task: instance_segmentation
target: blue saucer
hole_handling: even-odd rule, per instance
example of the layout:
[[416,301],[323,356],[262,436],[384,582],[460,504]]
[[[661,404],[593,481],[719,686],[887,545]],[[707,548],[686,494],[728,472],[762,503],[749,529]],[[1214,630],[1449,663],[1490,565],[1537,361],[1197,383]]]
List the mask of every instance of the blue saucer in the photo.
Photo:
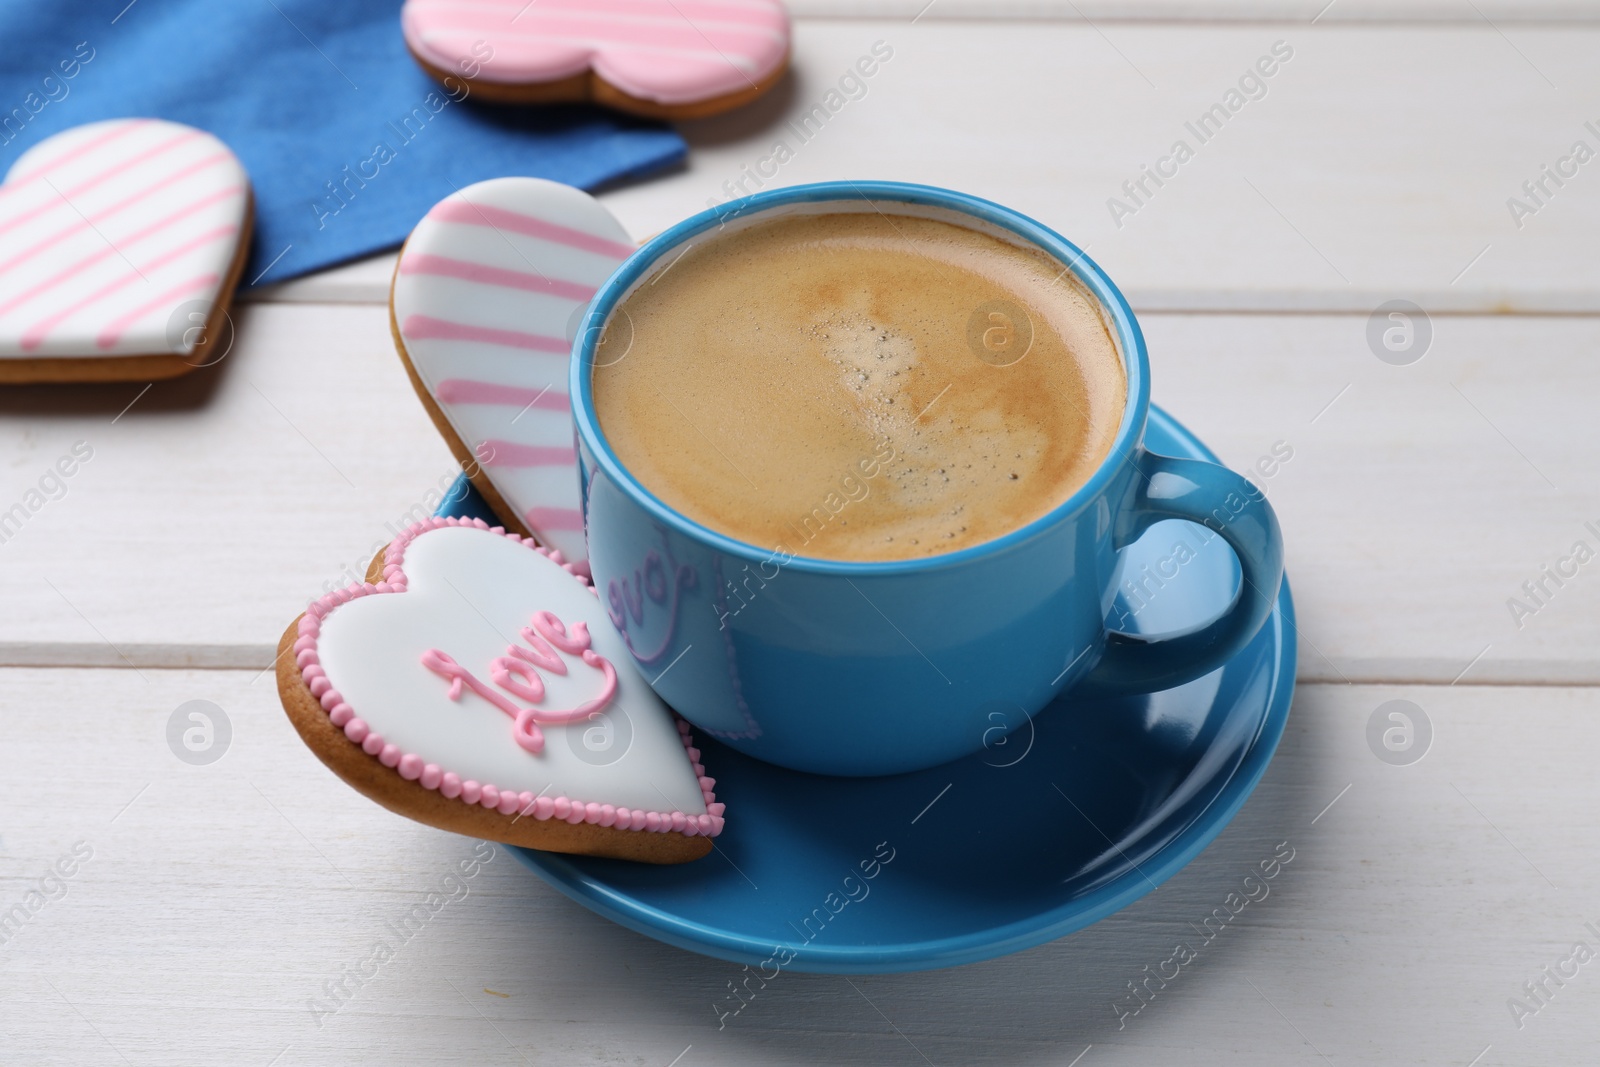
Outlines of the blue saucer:
[[[1064,936],[1123,908],[1184,867],[1223,829],[1251,792],[1271,759],[1287,720],[1295,673],[1292,600],[1286,581],[1273,615],[1256,639],[1228,667],[1179,688],[1137,698],[1093,704],[1064,697],[1029,721],[997,705],[992,743],[984,752],[931,770],[873,780],[810,776],[759,763],[697,733],[705,765],[727,807],[727,824],[714,853],[696,862],[669,868],[512,849],[529,868],[572,899],[628,928],[685,949],[764,969],[856,974],[932,969],[998,957]],[[1238,565],[1223,542],[1184,522],[1159,523],[1125,553],[1124,588],[1112,613],[1118,629],[1154,633],[1186,629],[1215,616],[1229,601],[1238,582]],[[1169,415],[1152,408],[1146,441],[1154,451],[1215,461],[1216,457]],[[466,492],[447,511],[494,520],[476,492]]]

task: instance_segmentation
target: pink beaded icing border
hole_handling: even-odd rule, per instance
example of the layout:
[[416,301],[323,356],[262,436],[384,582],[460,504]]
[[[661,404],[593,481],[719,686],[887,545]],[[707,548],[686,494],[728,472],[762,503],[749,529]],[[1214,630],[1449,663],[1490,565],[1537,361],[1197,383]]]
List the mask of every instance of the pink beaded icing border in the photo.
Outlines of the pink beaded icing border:
[[707,814],[647,811],[508,790],[463,779],[414,753],[404,753],[370,729],[332,685],[320,663],[316,645],[322,620],[340,605],[363,596],[406,592],[409,583],[403,569],[405,548],[420,535],[434,529],[456,526],[477,528],[509,538],[551,559],[594,593],[593,586],[576,566],[533,540],[477,519],[434,517],[408,527],[386,549],[382,582],[353,584],[311,602],[298,624],[298,636],[292,647],[305,684],[328,715],[330,722],[367,753],[405,778],[446,797],[510,815],[517,814],[542,821],[554,818],[576,825],[582,823],[627,830],[718,836],[724,827],[724,805],[714,800],[714,779],[707,777],[687,722],[677,718],[677,728],[700,785],[707,809]]

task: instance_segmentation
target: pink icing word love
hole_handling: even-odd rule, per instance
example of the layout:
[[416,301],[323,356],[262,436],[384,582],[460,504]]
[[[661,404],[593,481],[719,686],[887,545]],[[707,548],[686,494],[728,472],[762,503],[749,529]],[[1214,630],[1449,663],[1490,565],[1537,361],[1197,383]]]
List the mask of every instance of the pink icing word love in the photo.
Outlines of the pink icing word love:
[[[429,649],[420,655],[423,666],[451,682],[447,697],[458,702],[465,687],[504,711],[513,720],[512,735],[519,746],[536,755],[544,749],[544,737],[538,723],[565,724],[584,720],[605,707],[617,692],[617,677],[613,664],[591,649],[591,639],[586,623],[575,623],[570,633],[560,619],[546,610],[534,614],[531,627],[522,627],[519,634],[527,646],[508,645],[507,654],[490,661],[489,671],[492,687],[438,648]],[[519,706],[510,696],[538,705],[547,695],[539,668],[562,676],[569,670],[555,649],[580,656],[584,663],[601,672],[604,680],[598,695],[574,708],[553,710]]]

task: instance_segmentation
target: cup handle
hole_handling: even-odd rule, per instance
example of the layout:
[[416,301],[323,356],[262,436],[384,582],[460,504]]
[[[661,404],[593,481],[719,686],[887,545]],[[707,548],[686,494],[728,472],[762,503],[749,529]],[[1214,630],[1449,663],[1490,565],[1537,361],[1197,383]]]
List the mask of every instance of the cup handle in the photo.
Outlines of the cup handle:
[[1118,513],[1112,544],[1121,551],[1159,520],[1180,519],[1201,524],[1226,539],[1241,565],[1242,581],[1235,600],[1217,619],[1193,632],[1169,636],[1144,636],[1109,630],[1101,659],[1072,692],[1092,698],[1147,693],[1175,687],[1211,672],[1237,655],[1254,637],[1269,616],[1276,601],[1284,570],[1282,538],[1276,515],[1260,490],[1236,472],[1210,462],[1165,456],[1140,449],[1135,464],[1141,476]]

